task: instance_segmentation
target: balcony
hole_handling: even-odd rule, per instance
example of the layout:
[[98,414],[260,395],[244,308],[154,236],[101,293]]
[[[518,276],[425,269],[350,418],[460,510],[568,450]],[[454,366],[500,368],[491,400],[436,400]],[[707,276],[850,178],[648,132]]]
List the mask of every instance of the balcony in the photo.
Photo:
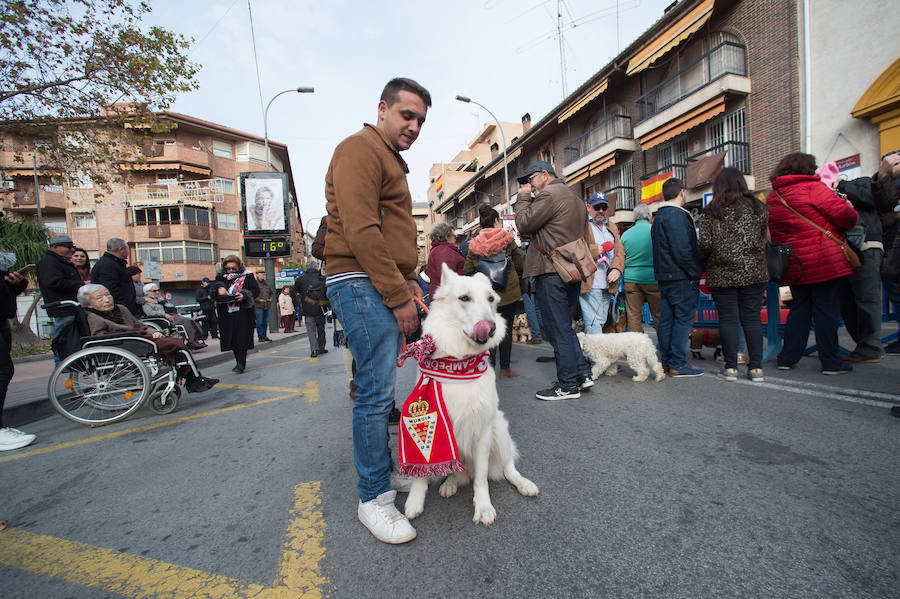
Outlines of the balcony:
[[686,181],[687,164],[675,163],[644,174],[641,178],[641,181],[646,180],[658,175],[671,171],[673,172],[673,177]]
[[695,154],[688,157],[688,162],[699,160],[707,156],[725,152],[725,157],[724,166],[736,168],[745,174],[751,174],[750,161],[750,144],[746,142],[729,141],[724,143],[713,146],[701,152]]
[[600,148],[615,138],[633,139],[632,125],[630,116],[617,114],[605,119],[581,136],[569,142],[565,149],[565,165],[570,165]]
[[[39,199],[42,213],[55,214],[64,214],[66,209],[66,199],[65,194],[61,186],[44,184],[40,186]],[[37,209],[37,202],[33,190],[33,186],[25,188],[21,187],[14,188],[11,195],[13,202],[11,208],[13,211],[25,213],[36,213]]]
[[[719,86],[719,91],[736,91],[740,93],[749,93],[749,80],[745,82],[734,79],[743,79],[747,77],[746,56],[746,48],[742,44],[727,41],[720,44],[638,98],[636,102],[641,123],[675,105],[709,84],[733,74],[735,77]],[[733,83],[735,89],[729,90]],[[635,135],[640,137],[636,130]]]
[[[171,184],[146,184],[129,187],[123,186],[114,186],[111,192],[102,194],[105,199],[127,202],[131,206],[162,206],[167,205],[176,206],[180,203],[199,203],[203,205],[207,203],[223,203],[225,199],[225,194],[215,179],[185,181]],[[76,188],[69,191],[72,198],[79,203],[94,204],[94,189],[88,189]]]

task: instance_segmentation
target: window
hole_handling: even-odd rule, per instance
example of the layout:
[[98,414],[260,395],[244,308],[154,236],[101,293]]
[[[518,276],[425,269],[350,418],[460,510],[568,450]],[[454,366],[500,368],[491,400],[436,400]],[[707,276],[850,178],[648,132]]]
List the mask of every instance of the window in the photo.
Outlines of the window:
[[219,259],[222,260],[228,256],[235,255],[240,256],[241,254],[240,250],[236,249],[220,248],[219,253]]
[[223,193],[234,194],[234,181],[230,179],[216,178],[215,180],[215,184],[219,191]]
[[214,248],[213,244],[186,241],[175,241],[177,242],[136,243],[135,251],[139,262],[157,261],[163,263],[182,263],[186,262],[203,263],[213,263]]
[[73,215],[73,223],[75,228],[96,228],[96,222],[95,217],[93,213],[77,213]]
[[50,220],[44,217],[43,223],[46,227],[51,233],[66,234],[67,232],[67,225],[65,219],[59,220]]
[[[239,144],[238,143],[236,160],[239,162],[249,162],[261,165],[266,165],[266,153],[264,144],[252,142],[244,142]],[[275,154],[270,144],[269,153],[269,163],[273,171],[283,172],[283,163]]]
[[224,229],[230,229],[235,230],[238,228],[237,223],[237,214],[230,214],[218,213],[218,224],[219,228]]
[[609,172],[609,178],[610,186],[606,193],[615,195],[615,205],[616,209],[633,209],[635,205],[635,191],[633,181],[632,161],[630,160],[625,163],[611,168]]
[[737,168],[744,173],[750,173],[748,136],[745,107],[741,107],[733,112],[720,117],[709,123],[706,127],[706,149],[710,153],[726,152],[725,165]]
[[135,225],[141,225],[174,224],[179,224],[181,221],[179,207],[166,207],[164,208],[148,208],[135,210]]
[[186,254],[186,258],[188,262],[192,262],[209,263],[213,261],[213,248],[212,244],[186,241],[184,242]]
[[153,141],[156,146],[175,146],[176,142],[175,138],[158,138]]
[[229,142],[217,140],[213,140],[213,154],[219,157],[231,159],[233,156],[233,144]]
[[184,209],[184,220],[185,224],[190,224],[204,226],[210,226],[210,217],[208,209],[189,207],[185,206]]

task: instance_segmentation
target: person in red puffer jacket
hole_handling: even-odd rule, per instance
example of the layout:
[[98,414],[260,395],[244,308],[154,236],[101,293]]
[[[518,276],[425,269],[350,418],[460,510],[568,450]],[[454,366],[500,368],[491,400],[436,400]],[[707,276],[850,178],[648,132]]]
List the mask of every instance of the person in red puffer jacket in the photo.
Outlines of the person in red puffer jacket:
[[790,245],[799,260],[792,259],[787,273],[781,282],[789,284],[793,298],[784,333],[784,345],[777,359],[777,367],[783,371],[793,368],[805,350],[813,317],[815,321],[815,337],[823,374],[843,374],[853,369],[839,358],[837,332],[840,316],[840,280],[853,273],[839,244],[795,214],[791,209],[843,240],[845,232],[856,224],[858,215],[850,203],[836,195],[815,173],[817,167],[813,155],[793,152],[781,160],[770,176],[773,189],[766,199],[769,212],[769,233],[773,243]]

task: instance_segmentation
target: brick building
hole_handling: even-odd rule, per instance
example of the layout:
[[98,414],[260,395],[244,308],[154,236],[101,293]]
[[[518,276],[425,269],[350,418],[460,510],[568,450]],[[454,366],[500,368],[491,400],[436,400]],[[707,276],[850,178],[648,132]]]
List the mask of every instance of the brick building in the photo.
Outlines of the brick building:
[[[105,251],[106,240],[115,237],[127,240],[130,252],[129,263],[144,264],[152,260],[162,263],[162,288],[194,290],[204,276],[214,277],[217,262],[227,254],[243,255],[241,207],[239,173],[265,170],[265,139],[183,114],[164,112],[158,115],[169,131],[148,136],[140,149],[144,159],[115,167],[128,172],[128,185],[113,185],[110,191],[75,173],[64,173],[43,166],[44,155],[39,150],[36,156],[29,140],[4,135],[0,149],[0,170],[2,174],[0,210],[34,220],[40,203],[41,220],[52,232],[69,234],[77,246],[86,249],[93,262]],[[289,184],[292,260],[302,262],[305,250],[293,182]],[[285,145],[269,140],[269,170],[290,173],[289,153]],[[39,192],[36,199],[34,179],[36,163]],[[250,267],[262,265],[260,259],[248,259]]]

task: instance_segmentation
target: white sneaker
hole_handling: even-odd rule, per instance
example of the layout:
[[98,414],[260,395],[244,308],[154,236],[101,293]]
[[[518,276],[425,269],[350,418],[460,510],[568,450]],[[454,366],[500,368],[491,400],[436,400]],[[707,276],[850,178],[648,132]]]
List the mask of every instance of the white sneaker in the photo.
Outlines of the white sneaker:
[[390,485],[393,490],[403,493],[408,493],[410,490],[414,479],[411,477],[392,472],[390,476]]
[[583,378],[580,383],[580,390],[587,390],[595,385],[594,381],[590,375]]
[[358,507],[358,518],[377,539],[383,542],[391,544],[400,544],[413,540],[416,536],[416,531],[405,516],[396,509],[394,502],[396,491],[392,490],[380,495],[374,499],[364,503],[360,501]]
[[36,439],[36,435],[25,433],[17,429],[11,428],[0,428],[0,451],[15,450],[27,446]]

